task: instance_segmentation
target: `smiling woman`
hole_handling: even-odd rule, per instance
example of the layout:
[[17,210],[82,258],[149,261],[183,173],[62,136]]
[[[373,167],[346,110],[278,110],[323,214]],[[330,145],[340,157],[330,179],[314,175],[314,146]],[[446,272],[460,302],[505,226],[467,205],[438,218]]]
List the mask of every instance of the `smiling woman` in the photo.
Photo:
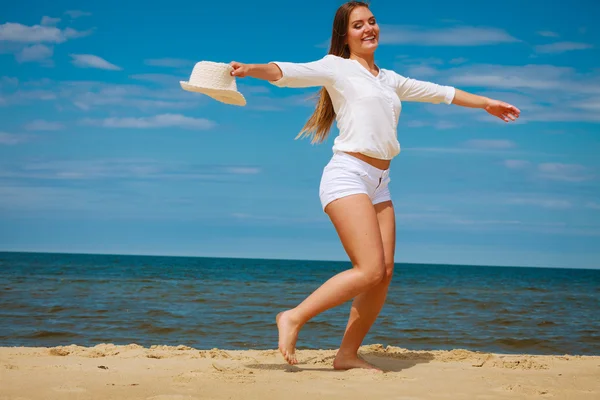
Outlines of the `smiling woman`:
[[231,61],[233,77],[251,77],[266,80],[279,87],[321,87],[316,109],[297,137],[312,136],[314,142],[324,142],[335,119],[340,132],[334,141],[332,159],[324,169],[319,190],[323,211],[329,216],[354,267],[332,277],[296,307],[276,315],[276,320],[279,331],[279,351],[290,364],[296,364],[295,346],[300,329],[312,318],[324,311],[354,298],[345,334],[333,364],[336,369],[364,368],[373,369],[377,368],[358,357],[358,350],[384,304],[393,273],[395,248],[395,214],[388,185],[390,181],[389,170],[391,160],[401,152],[397,136],[397,127],[403,101],[452,104],[474,108],[481,108],[507,122],[516,119],[521,111],[507,103],[468,93],[452,87],[405,77],[394,71],[382,68],[375,64],[374,55],[379,43],[380,28],[367,3],[352,1],[340,6],[335,15],[329,52],[322,59],[305,63],[297,63],[276,61],[266,64],[246,64]]

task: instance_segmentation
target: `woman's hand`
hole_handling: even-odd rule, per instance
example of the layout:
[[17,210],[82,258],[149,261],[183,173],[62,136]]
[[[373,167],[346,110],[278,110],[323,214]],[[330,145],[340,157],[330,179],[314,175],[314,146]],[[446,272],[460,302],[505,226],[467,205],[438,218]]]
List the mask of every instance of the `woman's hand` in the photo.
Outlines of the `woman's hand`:
[[484,108],[488,113],[501,119],[507,122],[515,121],[519,117],[520,113],[519,109],[507,103],[497,100],[490,99],[487,104]]
[[250,68],[250,66],[249,65],[233,61],[229,65],[234,69],[231,71],[231,75],[233,76],[242,78],[248,76]]
[[490,114],[499,118],[506,122],[514,121],[519,117],[520,113],[519,109],[507,103],[482,96],[472,94],[456,88],[455,91],[455,95],[452,104],[465,107],[474,108],[483,108]]

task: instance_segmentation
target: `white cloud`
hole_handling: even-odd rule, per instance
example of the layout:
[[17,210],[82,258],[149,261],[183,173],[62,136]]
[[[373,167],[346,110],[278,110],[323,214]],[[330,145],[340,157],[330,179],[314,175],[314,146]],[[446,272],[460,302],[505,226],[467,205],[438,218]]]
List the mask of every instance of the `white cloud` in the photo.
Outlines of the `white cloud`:
[[451,154],[471,154],[475,155],[484,154],[498,154],[505,151],[505,149],[483,148],[456,147],[455,147],[403,147],[401,151],[410,151],[430,153]]
[[466,146],[471,148],[489,150],[493,150],[497,149],[499,150],[508,149],[516,147],[516,145],[514,142],[507,140],[480,140],[476,139],[474,140],[470,140],[464,143]]
[[414,66],[410,66],[406,69],[408,76],[423,77],[428,77],[435,76],[438,72],[439,71],[435,68],[427,65],[416,65]]
[[442,130],[449,129],[453,129],[461,126],[456,123],[449,121],[442,120],[434,122],[432,126],[437,129]]
[[88,35],[91,31],[80,32],[68,27],[64,30],[51,26],[44,26],[40,25],[28,26],[17,23],[9,23],[11,22],[0,25],[0,41],[16,42],[21,43],[41,43],[45,42],[52,43],[62,43],[70,39],[76,38]]
[[71,54],[72,59],[73,57],[72,63],[77,66],[83,68],[95,68],[109,70],[121,70],[122,68],[110,63],[102,58],[95,55],[87,54]]
[[19,82],[18,78],[14,77],[2,76],[0,79],[0,87],[9,86],[9,87],[16,86],[14,87],[18,86]]
[[536,179],[557,181],[570,182],[581,182],[594,179],[594,175],[585,166],[577,164],[549,163],[541,163],[536,165],[524,160],[512,159],[503,161],[504,166],[510,169],[526,171],[529,175]]
[[194,62],[190,60],[174,58],[162,58],[158,59],[148,59],[144,61],[146,65],[164,67],[180,68],[187,67],[192,67],[194,64]]
[[246,175],[251,174],[256,174],[260,172],[260,168],[252,167],[227,167],[226,170],[231,173],[236,174]]
[[141,129],[158,128],[175,127],[187,129],[210,129],[216,126],[216,123],[208,119],[188,117],[180,114],[163,114],[150,117],[137,117],[120,118],[112,117],[101,120],[87,119],[82,120],[84,124],[100,126],[110,128],[128,128]]
[[509,140],[498,139],[494,140],[482,139],[474,139],[463,142],[459,147],[443,147],[439,148],[435,147],[426,147],[406,148],[406,150],[426,152],[437,153],[453,153],[476,154],[480,154],[484,153],[491,154],[506,154],[508,149],[509,150],[513,149],[517,147],[516,143]]
[[35,62],[48,63],[53,54],[53,48],[42,44],[36,44],[31,46],[25,47],[19,52],[14,55],[18,63],[31,62]]
[[239,91],[245,94],[266,94],[270,93],[270,91],[268,87],[244,84],[239,83],[241,84],[237,84],[237,87]]
[[[522,219],[490,219],[480,215],[463,216],[455,212],[450,213],[446,212],[415,212],[396,213],[397,220],[407,229],[443,230],[456,232],[465,230],[474,232],[489,231],[496,233],[500,231],[531,232],[547,234],[563,234],[593,236],[600,236],[600,230],[594,229],[589,226],[576,226],[562,222],[543,222],[528,218]],[[541,200],[532,198],[515,198],[511,201],[503,202],[503,204],[525,206],[538,207],[554,211],[571,209],[571,204],[563,200]]]
[[[578,72],[574,68],[549,65],[532,64],[519,66],[484,64],[449,66],[450,68],[438,68],[432,63],[415,63],[409,58],[404,57],[395,61],[394,66],[398,71],[407,70],[418,78],[420,72],[426,77],[435,74],[435,82],[454,86],[486,96],[506,101],[518,107],[522,112],[519,119],[511,124],[521,124],[540,121],[565,121],[600,122],[600,70],[593,69],[588,72]],[[474,116],[472,109],[458,108],[448,108],[425,105],[425,110],[456,125],[479,121],[490,123],[505,124],[505,122],[486,113],[478,111]],[[433,122],[414,122],[410,127],[432,126]],[[468,87],[477,87],[473,91]]]
[[87,36],[91,34],[94,30],[95,29],[91,29],[84,31],[78,31],[74,29],[70,28],[66,28],[64,31],[65,35],[68,39],[73,39]]
[[538,31],[537,34],[541,36],[548,37],[558,37],[560,36],[556,33],[551,31]]
[[50,26],[55,25],[61,21],[61,19],[59,18],[54,18],[46,16],[44,16],[41,21],[41,25],[48,26]]
[[435,57],[412,57],[406,54],[396,55],[396,64],[400,66],[409,65],[442,65],[445,63],[442,59]]
[[547,122],[557,121],[566,122],[600,122],[600,114],[596,112],[585,112],[581,110],[565,111],[553,111],[550,106],[549,109],[544,111],[527,114],[523,119],[521,116],[522,122],[532,121]]
[[514,197],[506,200],[506,204],[519,205],[528,205],[551,209],[568,209],[573,206],[571,202],[567,200],[561,199],[533,198],[535,197]]
[[507,168],[512,169],[522,169],[528,167],[530,164],[530,162],[523,160],[510,159],[508,160],[504,160],[504,164]]
[[[598,97],[600,93],[600,71],[593,70],[587,73],[580,73],[569,67],[561,67],[550,65],[530,65],[521,66],[493,65],[480,65],[462,66],[441,71],[436,80],[440,82],[458,87],[467,86],[484,87],[490,89],[499,89],[512,92],[494,93],[499,99],[511,102],[510,98],[515,97],[512,103],[523,111],[517,122],[524,123],[538,121],[577,121],[600,122],[600,115],[597,111]],[[517,98],[515,92],[520,92]]]
[[597,210],[600,210],[600,203],[594,202],[589,202],[586,204],[586,208]]
[[600,98],[591,98],[584,101],[576,102],[569,105],[572,107],[587,110],[598,112],[600,112]]
[[184,91],[177,85],[170,85],[163,87],[153,88],[135,84],[113,84],[97,81],[54,81],[46,79],[26,82],[20,85],[21,90],[11,93],[12,87],[19,82],[14,78],[0,78],[0,105],[24,104],[42,100],[57,100],[57,107],[68,108],[78,107],[78,109],[87,111],[99,108],[118,107],[119,109],[132,108],[148,112],[154,112],[158,110],[195,108],[209,101],[207,97]]
[[443,120],[428,121],[416,120],[411,120],[406,123],[406,125],[411,128],[415,128],[432,127],[440,130],[453,129],[459,127],[460,125],[451,121]]
[[464,85],[470,85],[509,89],[524,89],[549,91],[551,90],[560,91],[570,94],[587,94],[600,93],[600,74],[596,73],[586,74],[578,74],[573,68],[548,65],[537,65],[533,64],[521,66],[501,65],[479,64],[454,68],[446,71],[449,83]]
[[295,225],[305,223],[311,224],[318,223],[324,221],[320,218],[312,218],[304,216],[290,216],[288,213],[284,216],[269,214],[265,215],[261,215],[238,212],[230,213],[230,216],[236,219],[244,221],[253,222],[281,223],[291,224]]
[[505,226],[515,226],[522,225],[523,222],[516,220],[500,220],[480,219],[476,219],[472,217],[465,217],[454,214],[434,212],[432,213],[396,213],[396,218],[404,224],[412,222],[422,222],[428,225],[432,224],[441,225],[447,225],[478,226],[489,226],[491,228],[504,225]]
[[76,10],[69,10],[64,12],[69,16],[74,19],[79,18],[85,16],[91,16],[92,14],[93,13]]
[[381,25],[380,42],[383,44],[412,44],[422,46],[476,46],[494,44],[519,42],[520,41],[503,30],[495,28],[483,27],[461,26],[448,28],[434,29],[422,27],[407,26]]
[[581,50],[593,48],[593,46],[589,44],[584,43],[570,42],[559,42],[550,44],[543,45],[539,45],[535,47],[536,52],[541,53],[552,53],[556,54],[576,50]]
[[134,74],[129,77],[136,80],[147,81],[167,85],[171,85],[175,86],[179,85],[179,81],[188,80],[183,77],[174,75],[164,74]]
[[42,120],[35,120],[28,123],[24,126],[25,130],[32,131],[54,131],[59,130],[64,128],[64,126],[57,122],[53,122]]
[[449,71],[449,81],[454,84],[493,87],[508,89],[524,89],[549,90],[562,88],[569,84],[563,80],[574,71],[570,68],[547,65],[534,65],[516,66],[494,65],[474,65],[472,66],[459,67]]
[[543,163],[538,165],[539,176],[544,179],[561,181],[578,182],[593,179],[593,177],[583,165],[575,164],[549,163]]
[[88,111],[94,108],[106,106],[115,106],[130,107],[142,110],[169,109],[176,109],[193,108],[197,103],[189,101],[175,101],[147,99],[123,96],[117,96],[105,98],[99,93],[90,93],[82,93],[79,98],[74,100],[73,104],[78,108],[85,111]]
[[19,104],[23,104],[27,103],[31,101],[43,101],[54,100],[58,97],[56,95],[53,91],[45,90],[30,90],[26,91],[22,90],[17,90],[16,92],[4,95],[0,95],[0,106],[5,106]]
[[[157,74],[143,74],[134,76],[138,81],[131,80],[126,84],[114,84],[98,81],[56,81],[40,79],[20,85],[21,90],[15,92],[10,86],[8,78],[0,81],[0,106],[8,105],[32,103],[39,100],[57,100],[56,107],[63,109],[77,109],[87,111],[103,108],[107,109],[116,107],[120,110],[133,108],[149,114],[158,114],[169,111],[182,110],[200,107],[214,101],[207,96],[182,90],[178,83],[172,85],[172,79],[178,79],[175,75]],[[307,95],[295,95],[282,98],[272,98],[259,95],[269,93],[269,89],[262,86],[253,85],[249,86],[240,85],[240,90],[244,90],[244,94],[252,94],[252,104],[248,107],[256,109],[271,107],[280,111],[283,107],[291,107],[299,105],[314,107],[314,102],[305,101]],[[151,80],[164,83],[164,86],[156,87],[149,85],[141,84],[141,80]]]
[[449,61],[450,64],[462,64],[468,61],[469,60],[463,57],[457,57],[459,58],[454,58]]
[[115,159],[52,160],[32,162],[19,164],[0,166],[0,177],[4,178],[17,179],[21,182],[25,179],[70,180],[111,179],[221,179],[228,177],[238,177],[242,175],[253,175],[261,173],[262,169],[255,166],[205,165],[170,162],[142,158],[120,159]]
[[418,120],[411,120],[406,123],[406,125],[409,127],[414,128],[418,128],[425,127],[429,125],[427,122]]
[[0,145],[14,145],[27,142],[31,140],[32,136],[28,135],[20,135],[12,134],[4,132],[0,132]]
[[23,81],[23,87],[41,87],[49,85],[53,83],[52,79],[46,78],[39,78],[37,79],[33,79],[25,81]]

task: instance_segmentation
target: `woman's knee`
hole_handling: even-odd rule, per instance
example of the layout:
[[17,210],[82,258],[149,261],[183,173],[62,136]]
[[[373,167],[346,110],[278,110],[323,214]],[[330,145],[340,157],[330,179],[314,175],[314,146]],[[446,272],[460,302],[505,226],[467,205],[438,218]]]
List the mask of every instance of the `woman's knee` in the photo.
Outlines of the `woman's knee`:
[[375,286],[382,282],[386,277],[386,270],[384,262],[372,262],[367,265],[357,266],[362,273],[364,287],[369,288]]
[[391,281],[394,271],[394,262],[387,262],[386,261],[384,270],[385,272],[384,277],[381,279]]

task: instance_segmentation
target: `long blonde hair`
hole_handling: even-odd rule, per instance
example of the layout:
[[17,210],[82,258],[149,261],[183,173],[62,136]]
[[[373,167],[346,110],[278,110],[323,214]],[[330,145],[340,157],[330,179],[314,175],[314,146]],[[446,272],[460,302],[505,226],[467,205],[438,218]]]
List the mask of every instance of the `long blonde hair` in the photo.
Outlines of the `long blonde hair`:
[[[315,110],[295,139],[307,136],[312,136],[311,143],[321,143],[326,140],[334,120],[335,120],[335,113],[332,101],[326,89],[324,87],[319,90],[318,97],[319,98]],[[358,7],[364,7],[369,8],[368,3],[360,1],[349,1],[338,8],[334,19],[330,46],[328,54],[330,54],[344,58],[350,58],[350,52],[346,40],[350,15],[353,10]]]

